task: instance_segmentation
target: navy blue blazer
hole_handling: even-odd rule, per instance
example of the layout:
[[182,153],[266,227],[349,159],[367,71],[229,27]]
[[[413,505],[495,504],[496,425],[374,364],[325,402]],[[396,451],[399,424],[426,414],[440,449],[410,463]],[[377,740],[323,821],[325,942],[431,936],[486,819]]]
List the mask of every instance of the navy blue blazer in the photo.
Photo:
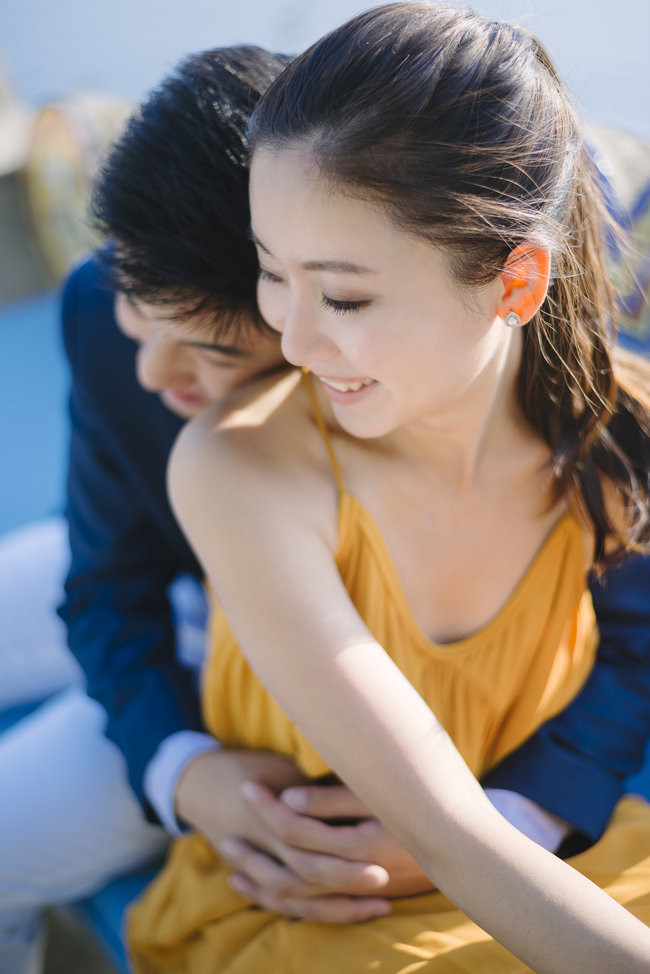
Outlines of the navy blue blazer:
[[[193,676],[175,661],[173,624],[166,590],[174,577],[186,571],[200,577],[200,568],[175,521],[167,499],[165,483],[167,458],[182,421],[166,409],[157,395],[143,391],[135,375],[136,344],[120,332],[113,316],[113,295],[95,261],[88,261],[73,272],[64,287],[62,310],[64,344],[72,371],[70,406],[71,428],[67,505],[72,556],[61,614],[67,625],[69,644],[87,676],[88,693],[104,706],[108,715],[107,734],[125,754],[132,786],[150,818],[154,816],[145,799],[142,784],[145,768],[162,740],[179,729],[203,729]],[[564,818],[593,839],[601,833],[621,792],[623,779],[640,767],[650,730],[650,559],[639,559],[608,577],[607,586],[595,585],[593,591],[602,637],[598,662],[586,686],[570,707],[487,775],[484,784],[519,791]]]

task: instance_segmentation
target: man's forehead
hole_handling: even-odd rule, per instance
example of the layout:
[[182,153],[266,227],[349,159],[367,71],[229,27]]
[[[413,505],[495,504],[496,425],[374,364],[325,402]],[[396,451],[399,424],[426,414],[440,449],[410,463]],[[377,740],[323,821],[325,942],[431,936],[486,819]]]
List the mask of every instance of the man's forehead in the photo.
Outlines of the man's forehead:
[[175,304],[168,302],[157,304],[140,300],[130,294],[124,296],[133,309],[144,319],[165,329],[178,340],[195,347],[211,351],[233,358],[241,358],[248,354],[250,342],[246,333],[236,338],[227,332],[220,337],[216,337],[217,327],[214,314],[184,308],[183,304]]

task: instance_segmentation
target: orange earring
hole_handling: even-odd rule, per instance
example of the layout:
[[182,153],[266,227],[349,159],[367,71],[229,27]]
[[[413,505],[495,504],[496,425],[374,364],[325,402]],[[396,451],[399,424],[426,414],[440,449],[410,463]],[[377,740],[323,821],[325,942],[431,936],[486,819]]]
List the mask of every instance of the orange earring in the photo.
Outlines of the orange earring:
[[517,328],[522,327],[523,322],[519,314],[513,311],[511,311],[505,316],[504,321],[505,325],[511,328]]

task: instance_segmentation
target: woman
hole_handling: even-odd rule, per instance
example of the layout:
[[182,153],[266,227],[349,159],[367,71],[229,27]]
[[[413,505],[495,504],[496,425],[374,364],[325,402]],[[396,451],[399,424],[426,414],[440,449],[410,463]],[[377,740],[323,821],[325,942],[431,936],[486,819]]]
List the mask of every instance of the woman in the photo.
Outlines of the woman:
[[574,115],[552,65],[539,43],[522,30],[437,4],[391,4],[355,18],[297,59],[263,97],[252,122],[251,208],[261,271],[257,297],[263,317],[281,333],[285,358],[302,369],[192,423],[179,441],[170,473],[173,502],[224,608],[215,610],[212,657],[203,682],[206,721],[221,742],[289,753],[309,776],[335,772],[353,787],[408,849],[440,890],[396,901],[391,916],[333,929],[252,909],[228,884],[228,864],[196,836],[179,843],[165,871],[132,916],[131,935],[136,971],[435,971],[642,972],[650,960],[650,931],[613,899],[650,922],[650,811],[642,802],[624,801],[603,839],[568,867],[510,828],[491,806],[475,780],[571,700],[592,665],[597,637],[585,571],[648,544],[647,411],[640,364],[611,365],[609,332],[615,304],[600,251],[601,209]]

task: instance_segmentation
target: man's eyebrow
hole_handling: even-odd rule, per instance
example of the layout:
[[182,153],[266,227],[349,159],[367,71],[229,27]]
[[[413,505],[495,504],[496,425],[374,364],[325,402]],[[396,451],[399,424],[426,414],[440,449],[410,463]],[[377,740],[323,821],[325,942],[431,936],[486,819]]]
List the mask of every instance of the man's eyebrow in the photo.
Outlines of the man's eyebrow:
[[183,344],[193,347],[216,352],[234,358],[238,358],[245,357],[247,351],[236,346],[217,343],[211,343],[189,340],[191,339],[182,339]]
[[[312,260],[301,263],[301,268],[310,271],[320,270],[334,272],[344,273],[365,274],[374,273],[370,268],[347,261],[339,260],[331,260]],[[249,234],[251,240],[267,255],[272,257],[271,253],[259,239],[251,228]]]

